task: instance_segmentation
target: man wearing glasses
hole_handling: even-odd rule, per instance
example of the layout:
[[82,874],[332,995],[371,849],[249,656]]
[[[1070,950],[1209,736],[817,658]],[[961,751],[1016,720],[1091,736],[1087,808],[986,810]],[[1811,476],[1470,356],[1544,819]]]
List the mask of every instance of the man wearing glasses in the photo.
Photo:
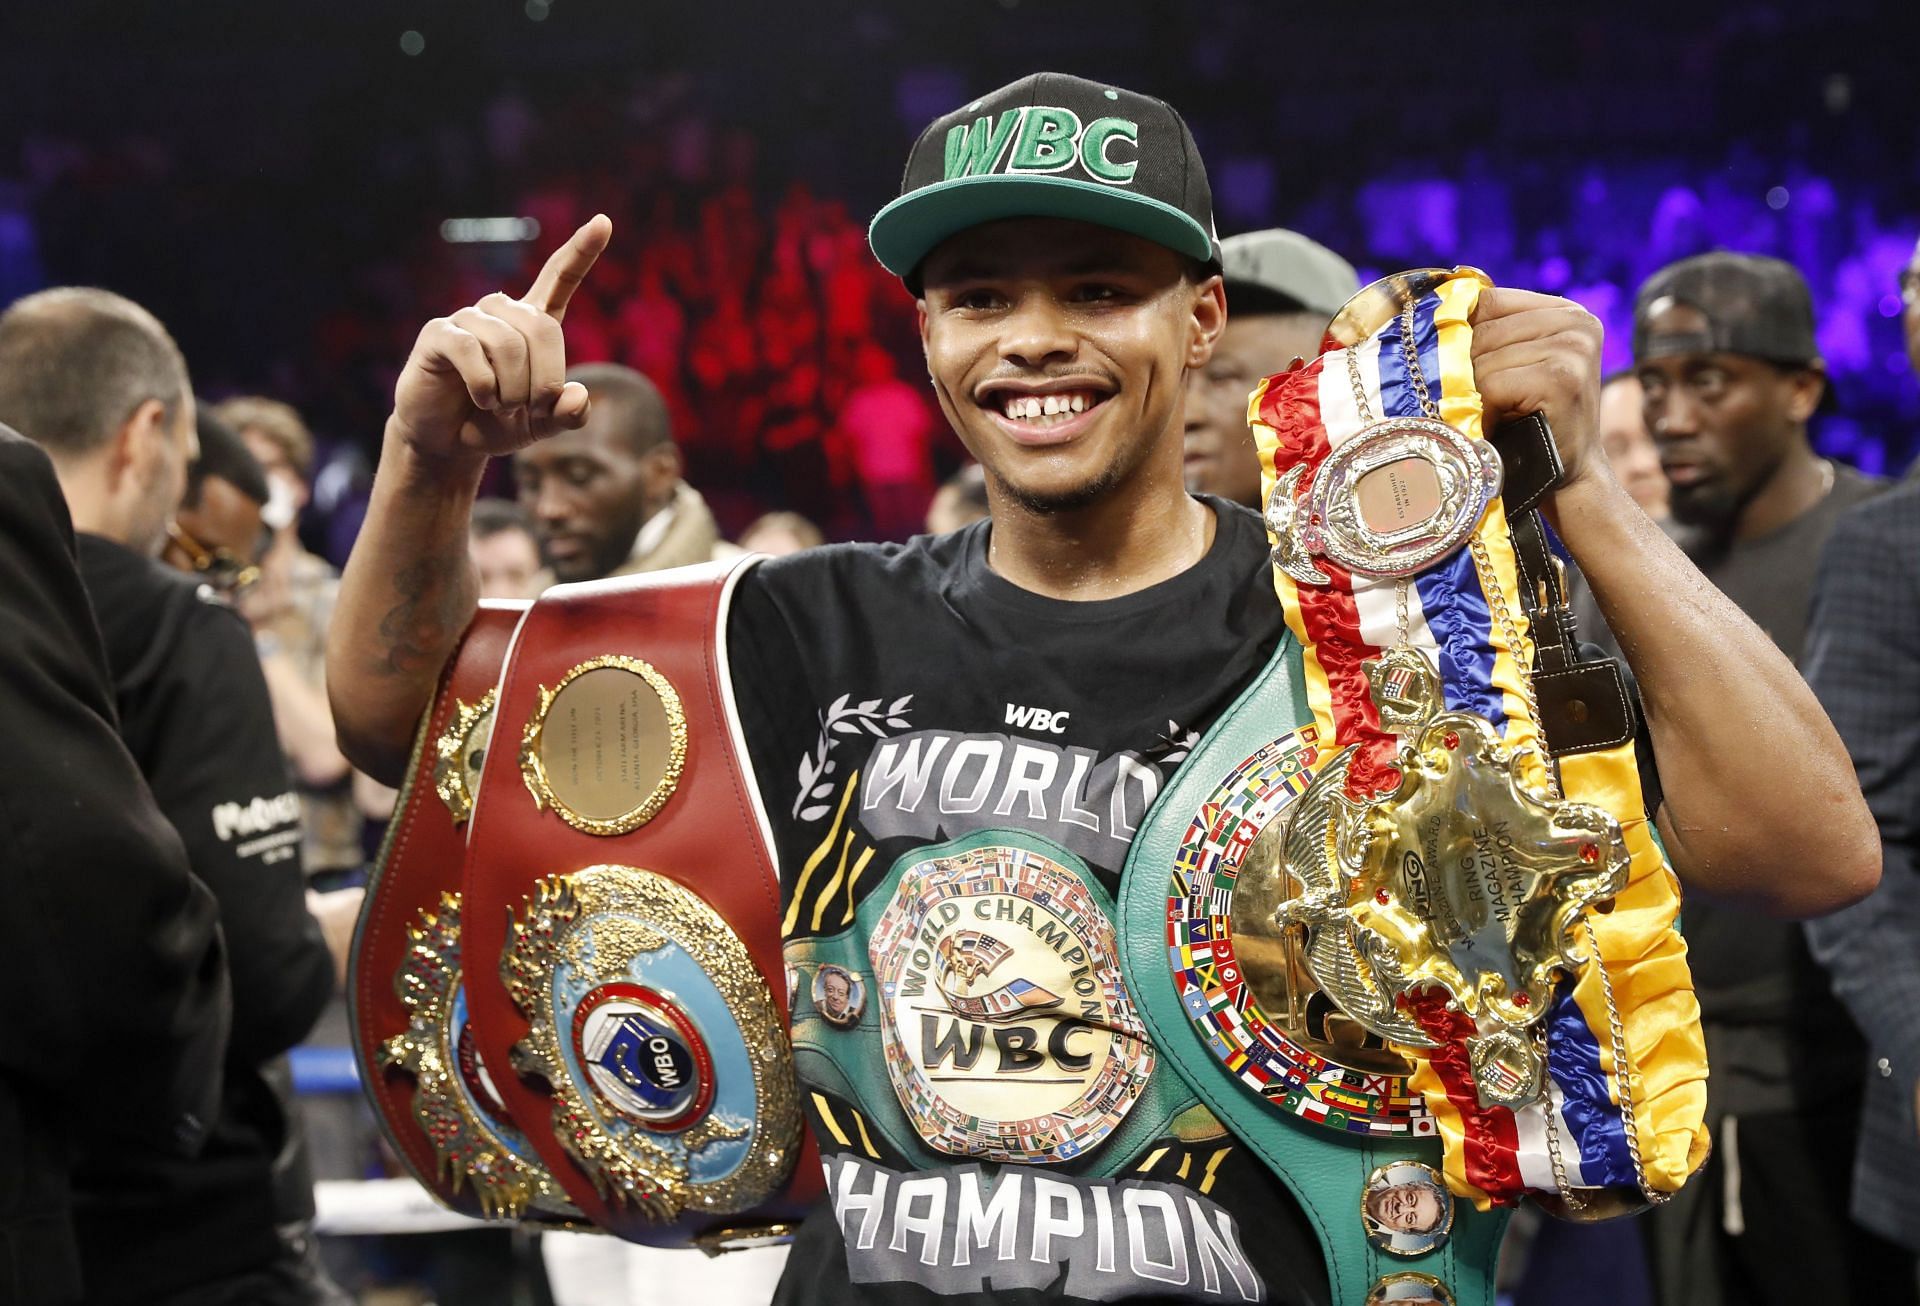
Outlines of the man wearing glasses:
[[266,474],[233,429],[202,408],[196,420],[200,456],[190,465],[182,504],[168,528],[168,540],[161,559],[178,570],[197,575],[218,596],[232,601],[251,589],[261,577],[260,560],[273,539],[261,517],[270,494]]

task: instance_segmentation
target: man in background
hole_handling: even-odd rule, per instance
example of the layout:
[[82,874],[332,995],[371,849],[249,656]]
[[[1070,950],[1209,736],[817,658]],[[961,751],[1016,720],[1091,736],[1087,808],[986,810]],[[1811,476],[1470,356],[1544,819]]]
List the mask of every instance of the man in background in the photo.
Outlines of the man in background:
[[[1861,1224],[1912,1252],[1920,1251],[1920,804],[1920,474],[1910,470],[1903,484],[1842,517],[1827,544],[1816,588],[1805,662],[1806,676],[1842,735],[1881,833],[1884,872],[1879,888],[1862,903],[1808,924],[1813,951],[1833,976],[1835,990],[1869,1039],[1869,1056],[1863,1117],[1852,1182],[1851,1212]],[[1900,280],[1908,354],[1920,374],[1920,250],[1918,245]]]
[[[216,1114],[229,1015],[227,975],[214,898],[191,873],[180,838],[160,811],[121,739],[105,655],[77,565],[72,527],[52,465],[39,447],[0,425],[0,664],[0,876],[0,918],[15,924],[0,962],[0,1148],[8,1176],[0,1188],[0,1295],[17,1306],[47,1306],[79,1300],[82,1286],[71,1193],[74,1162],[88,1147],[125,1159],[159,1152],[182,1164],[198,1151]],[[145,483],[179,477],[193,437],[168,350],[155,348],[139,323],[103,384],[102,403],[129,416],[112,438],[107,501],[124,517],[145,501]],[[112,1074],[100,1073],[99,1020],[113,1018]],[[10,386],[51,380],[14,375]]]
[[261,561],[272,538],[261,517],[270,495],[267,479],[258,462],[236,434],[203,406],[197,406],[196,430],[199,454],[189,466],[185,491],[160,557],[179,571],[196,574],[230,603],[249,590],[259,579]]
[[469,544],[479,580],[479,594],[482,599],[530,600],[537,597],[551,579],[541,565],[538,543],[531,520],[523,509],[511,500],[483,499],[476,503],[469,531]]
[[544,561],[557,581],[570,582],[641,573],[713,560],[738,552],[724,542],[704,498],[683,480],[684,460],[672,438],[670,414],[659,389],[641,373],[619,364],[597,363],[573,367],[566,376],[590,387],[596,398],[592,414],[584,428],[523,450],[513,458],[520,504],[534,520]]
[[969,462],[945,481],[935,493],[926,513],[925,532],[929,534],[947,533],[989,516],[984,472],[979,464]]
[[1622,370],[1603,380],[1600,397],[1599,430],[1602,451],[1623,487],[1652,520],[1664,523],[1670,516],[1669,487],[1660,462],[1660,455],[1644,416],[1644,392],[1638,377],[1630,370]]
[[[198,406],[196,424],[199,454],[189,466],[185,493],[160,557],[170,566],[198,577],[222,601],[241,606],[260,579],[262,560],[274,537],[262,520],[273,494],[263,468],[243,440],[205,406]],[[325,893],[307,892],[307,905],[321,929],[334,962],[336,979],[344,986],[352,934],[365,890],[356,886]],[[271,694],[274,672],[265,658],[262,667]],[[275,659],[285,668],[285,654]]]
[[1189,491],[1214,495],[1257,509],[1261,507],[1260,465],[1247,422],[1248,395],[1262,378],[1285,369],[1294,358],[1317,358],[1328,321],[1359,288],[1356,272],[1346,260],[1318,243],[1289,229],[1271,229],[1227,238],[1220,243],[1229,313],[1226,328],[1206,368],[1189,374],[1185,421],[1185,476]]
[[309,499],[314,453],[314,438],[295,409],[274,399],[251,396],[230,399],[215,407],[214,415],[238,433],[266,473],[270,493],[262,515],[273,536],[258,579],[240,603],[251,626],[272,700],[276,728],[299,789],[305,832],[303,858],[307,875],[319,886],[329,888],[356,878],[364,860],[361,838],[361,815],[354,801],[349,767],[336,742],[327,701],[324,674],[324,639],[338,587],[338,570],[305,548],[298,534],[299,515]]
[[[1860,1121],[1864,1043],[1809,951],[1803,929],[1730,901],[1690,893],[1683,922],[1711,1068],[1707,1119],[1716,1147],[1703,1172],[1647,1223],[1658,1300],[1675,1306],[1713,1306],[1718,1302],[1914,1301],[1913,1258],[1847,1218],[1848,1170]],[[1683,260],[1657,273],[1638,292],[1633,342],[1645,413],[1670,485],[1671,508],[1695,564],[1797,664],[1820,550],[1842,511],[1876,493],[1876,483],[1815,454],[1807,430],[1830,385],[1814,339],[1811,297],[1798,271],[1775,258],[1721,252]]]
[[[284,1053],[306,1034],[334,989],[334,965],[304,898],[298,806],[276,738],[265,684],[245,622],[213,588],[156,561],[185,489],[195,410],[183,359],[162,326],[137,305],[102,290],[56,289],[23,298],[0,316],[0,417],[48,450],[74,520],[82,575],[104,642],[124,739],[166,817],[185,845],[189,864],[217,899],[232,979],[232,1020],[217,1115],[197,1159],[131,1151],[91,1154],[76,1173],[76,1219],[89,1303],[333,1303],[342,1299],[319,1268],[310,1233],[313,1190],[292,1113]],[[131,471],[146,448],[169,451],[146,456],[149,472]]]

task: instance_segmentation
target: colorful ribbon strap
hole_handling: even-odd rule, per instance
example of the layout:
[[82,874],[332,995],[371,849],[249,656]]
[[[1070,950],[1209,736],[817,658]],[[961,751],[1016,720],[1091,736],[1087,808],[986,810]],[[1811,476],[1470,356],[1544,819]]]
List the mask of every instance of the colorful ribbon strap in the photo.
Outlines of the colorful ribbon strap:
[[[1627,881],[1608,911],[1588,914],[1586,935],[1605,965],[1582,964],[1576,983],[1563,980],[1546,1016],[1547,1093],[1520,1109],[1482,1105],[1465,1047],[1475,1023],[1436,989],[1420,990],[1411,1007],[1438,1049],[1404,1049],[1417,1065],[1411,1081],[1441,1126],[1449,1185],[1481,1207],[1513,1201],[1521,1191],[1622,1189],[1654,1201],[1676,1190],[1706,1157],[1704,1045],[1683,942],[1676,930],[1679,886],[1649,828],[1631,742],[1562,759],[1559,772],[1567,799],[1601,807],[1619,823],[1630,859]],[[1313,559],[1330,583],[1307,585],[1276,565],[1276,584],[1290,628],[1303,646],[1308,700],[1328,758],[1352,745],[1346,796],[1359,803],[1395,786],[1397,737],[1382,726],[1362,665],[1401,641],[1424,653],[1439,670],[1446,709],[1484,717],[1510,753],[1526,752],[1520,777],[1534,790],[1549,791],[1547,763],[1526,680],[1533,662],[1511,533],[1498,497],[1486,509],[1469,543],[1428,566],[1408,583],[1355,575],[1327,556]],[[1377,419],[1421,417],[1421,382],[1441,419],[1473,442],[1484,439],[1482,404],[1473,378],[1470,316],[1487,279],[1463,268],[1418,301],[1410,318],[1398,316],[1364,341],[1262,382],[1250,398],[1249,412],[1268,496],[1284,481],[1301,493],[1322,461]]]

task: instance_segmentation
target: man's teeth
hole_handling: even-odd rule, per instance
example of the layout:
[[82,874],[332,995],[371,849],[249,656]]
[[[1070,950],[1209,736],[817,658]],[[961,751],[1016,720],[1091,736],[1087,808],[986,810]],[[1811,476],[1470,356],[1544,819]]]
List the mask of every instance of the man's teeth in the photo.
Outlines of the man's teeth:
[[1010,419],[1029,421],[1043,421],[1048,418],[1068,418],[1084,411],[1096,403],[1098,399],[1090,392],[1064,392],[1041,395],[1016,395],[1006,399],[1005,412]]

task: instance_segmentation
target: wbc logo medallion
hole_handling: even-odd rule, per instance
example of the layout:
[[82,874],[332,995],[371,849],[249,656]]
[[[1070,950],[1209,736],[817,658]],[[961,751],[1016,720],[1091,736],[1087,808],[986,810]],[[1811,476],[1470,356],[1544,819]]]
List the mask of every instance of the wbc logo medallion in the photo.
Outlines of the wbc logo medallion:
[[1085,879],[1045,854],[1019,847],[987,846],[926,860],[907,869],[868,946],[880,989],[885,1052],[892,1085],[918,1134],[938,1151],[999,1162],[1056,1163],[1078,1157],[1101,1144],[1137,1102],[1153,1069],[1154,1052],[1122,980],[1111,918]]

